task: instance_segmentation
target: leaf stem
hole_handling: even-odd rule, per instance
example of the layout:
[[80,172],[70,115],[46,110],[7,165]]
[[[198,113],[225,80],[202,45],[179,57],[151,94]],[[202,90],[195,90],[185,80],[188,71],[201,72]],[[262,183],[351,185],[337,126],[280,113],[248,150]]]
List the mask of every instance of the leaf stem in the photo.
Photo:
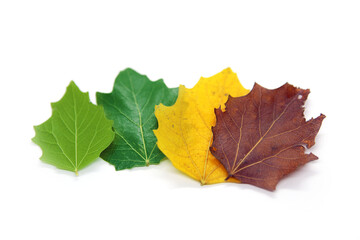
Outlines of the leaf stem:
[[226,182],[229,178],[233,177],[231,174],[227,176],[225,180]]

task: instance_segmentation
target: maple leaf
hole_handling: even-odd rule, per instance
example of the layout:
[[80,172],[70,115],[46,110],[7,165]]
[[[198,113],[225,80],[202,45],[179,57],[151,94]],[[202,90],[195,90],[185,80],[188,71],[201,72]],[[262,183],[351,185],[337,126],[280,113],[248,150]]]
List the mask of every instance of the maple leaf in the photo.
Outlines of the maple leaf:
[[112,121],[105,118],[103,108],[95,105],[90,102],[88,93],[82,93],[73,81],[72,81],[67,88],[66,92],[60,101],[51,104],[52,108],[52,116],[42,124],[34,127],[36,134],[32,140],[41,147],[43,153],[40,159],[45,162],[53,165],[61,169],[72,171],[76,173],[94,161],[100,154],[112,141],[114,137],[114,133],[112,130]]
[[116,170],[128,169],[134,167],[147,166],[150,164],[158,164],[165,156],[158,148],[156,144],[156,137],[154,136],[153,129],[157,128],[157,121],[154,114],[154,109],[156,104],[163,103],[167,105],[171,105],[176,101],[178,88],[168,88],[164,83],[162,79],[154,82],[150,81],[148,77],[140,74],[131,69],[127,69],[120,72],[115,81],[113,91],[107,94],[98,92],[96,95],[97,103],[103,106],[107,117],[114,121],[115,138],[111,145],[100,155],[104,160],[115,166]]
[[305,146],[310,149],[315,143],[315,138],[320,128],[325,115],[322,114],[315,119],[305,120],[303,105],[307,98],[310,91],[294,87],[287,83],[280,88],[273,90],[269,90],[257,84],[255,84],[251,92],[247,95],[243,97],[235,98],[230,97],[226,105],[226,111],[222,112],[219,108],[215,110],[216,118],[216,125],[213,129],[214,138],[211,150],[213,154],[225,167],[228,173],[228,177],[234,177],[242,182],[254,185],[269,190],[275,190],[278,181],[284,176],[292,172],[302,165],[317,158],[313,153],[305,154]]
[[241,96],[249,92],[240,83],[235,73],[229,68],[209,78],[201,78],[194,88],[188,89],[181,85],[179,89],[179,95],[177,101],[173,106],[167,107],[161,104],[156,106],[155,113],[159,123],[159,127],[154,132],[158,140],[157,144],[162,152],[167,156],[176,168],[193,178],[201,182],[201,184],[207,184],[223,182],[227,175],[226,171],[219,161],[209,152],[209,148],[212,142],[212,133],[211,128],[215,123],[215,118],[214,109],[225,103],[229,94],[236,96]]

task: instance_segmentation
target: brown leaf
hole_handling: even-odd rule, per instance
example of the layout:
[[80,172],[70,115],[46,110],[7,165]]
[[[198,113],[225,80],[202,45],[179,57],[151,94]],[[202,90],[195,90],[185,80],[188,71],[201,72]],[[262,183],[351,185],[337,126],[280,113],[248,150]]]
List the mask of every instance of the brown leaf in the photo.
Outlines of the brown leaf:
[[273,90],[266,89],[257,84],[255,84],[251,92],[246,96],[234,98],[230,97],[226,105],[226,111],[222,112],[219,108],[215,110],[216,118],[216,126],[212,128],[214,137],[211,149],[212,154],[223,164],[229,174],[228,177],[234,177],[242,182],[254,185],[269,190],[275,190],[277,184],[280,179],[286,175],[294,171],[298,167],[310,161],[318,159],[313,153],[305,154],[305,147],[309,148],[315,144],[314,140],[326,115],[322,114],[315,119],[310,119],[308,122],[304,117],[304,110],[303,106],[311,90],[298,89],[287,83],[280,88]]

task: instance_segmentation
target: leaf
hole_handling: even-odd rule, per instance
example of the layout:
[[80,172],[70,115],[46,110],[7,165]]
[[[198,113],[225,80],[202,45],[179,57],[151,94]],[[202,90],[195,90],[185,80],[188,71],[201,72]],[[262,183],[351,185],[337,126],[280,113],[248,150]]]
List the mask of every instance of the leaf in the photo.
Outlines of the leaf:
[[114,137],[114,133],[111,128],[113,122],[105,118],[103,108],[95,105],[90,102],[88,93],[82,93],[73,81],[67,87],[66,93],[60,101],[51,104],[52,108],[52,116],[47,121],[40,125],[34,127],[36,134],[32,140],[41,147],[43,154],[40,159],[45,162],[53,165],[61,169],[75,172],[78,176],[78,171],[82,169],[94,161],[100,154],[112,141]]
[[201,78],[194,88],[190,89],[180,86],[179,91],[179,96],[175,104],[171,107],[167,107],[161,104],[156,107],[155,114],[159,123],[159,128],[154,132],[158,140],[158,145],[160,149],[170,160],[176,168],[203,184],[210,184],[223,182],[227,175],[226,171],[220,163],[208,150],[212,142],[212,133],[211,128],[215,123],[215,118],[214,109],[225,103],[229,94],[236,96],[241,96],[249,92],[240,83],[235,73],[229,68],[209,78]]
[[158,164],[164,157],[163,153],[159,150],[156,144],[156,138],[153,133],[153,129],[157,128],[157,121],[154,114],[154,109],[156,104],[163,103],[167,105],[171,105],[176,101],[178,88],[168,88],[164,83],[162,79],[154,82],[150,81],[148,77],[140,74],[131,69],[127,69],[119,73],[115,81],[113,91],[107,94],[98,92],[96,95],[97,99],[97,103],[103,105],[107,117],[114,121],[115,138],[111,145],[101,154],[101,158],[115,166],[116,170],[128,169],[133,167],[146,166],[150,164]]
[[318,118],[306,121],[304,117],[304,110],[303,105],[307,98],[310,91],[294,87],[288,83],[277,89],[273,90],[266,89],[255,83],[253,90],[247,95],[243,97],[233,98],[231,96],[226,104],[226,111],[222,112],[219,108],[215,111],[217,121],[216,125],[213,129],[214,139],[211,150],[214,155],[225,167],[228,173],[228,177],[234,177],[242,182],[254,185],[269,190],[275,190],[278,181],[286,175],[296,170],[299,166],[303,165],[312,160],[318,159],[313,153],[305,154],[305,147],[309,148],[315,144],[315,138],[325,117],[322,113]]

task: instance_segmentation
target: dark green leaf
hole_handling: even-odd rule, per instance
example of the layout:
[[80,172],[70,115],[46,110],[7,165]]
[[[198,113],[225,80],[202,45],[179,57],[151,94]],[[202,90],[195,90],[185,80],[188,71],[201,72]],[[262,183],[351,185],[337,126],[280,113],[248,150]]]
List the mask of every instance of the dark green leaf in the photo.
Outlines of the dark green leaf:
[[101,154],[101,158],[115,166],[116,170],[124,169],[141,166],[147,166],[150,164],[158,164],[164,157],[163,153],[159,150],[156,144],[157,140],[153,132],[157,127],[157,121],[154,114],[155,105],[162,103],[165,105],[173,105],[176,100],[178,92],[178,88],[169,89],[164,83],[162,79],[154,82],[150,81],[147,76],[138,73],[131,69],[127,69],[119,73],[115,81],[114,87],[112,92],[107,94],[98,92],[96,95],[97,103],[104,106],[105,113],[108,118],[114,121],[115,138],[111,145]]

